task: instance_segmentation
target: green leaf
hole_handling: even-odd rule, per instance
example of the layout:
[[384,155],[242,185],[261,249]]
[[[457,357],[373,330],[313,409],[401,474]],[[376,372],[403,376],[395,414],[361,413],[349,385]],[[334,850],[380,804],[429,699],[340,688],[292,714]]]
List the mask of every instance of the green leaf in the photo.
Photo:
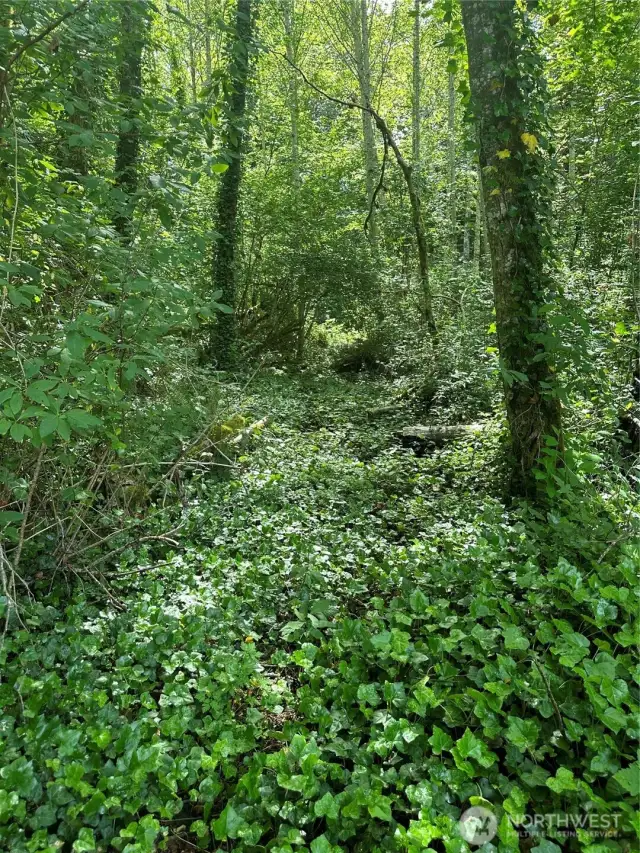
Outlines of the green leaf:
[[555,777],[551,777],[546,780],[546,786],[556,793],[562,793],[566,791],[573,791],[577,790],[577,786],[573,772],[565,768],[561,767],[558,770]]
[[453,739],[443,730],[437,726],[433,726],[433,735],[428,740],[432,747],[435,754],[440,755],[445,750],[450,750],[453,744]]
[[37,776],[33,769],[33,762],[27,760],[23,757],[19,757],[9,764],[0,769],[0,777],[5,781],[5,786],[9,791],[16,792],[18,795],[27,800],[37,800],[41,792],[41,786]]
[[101,425],[101,420],[82,409],[73,409],[65,412],[65,416],[72,428],[76,431],[81,431]]
[[545,838],[539,840],[538,844],[531,849],[531,853],[562,853],[562,849],[556,844],[550,841]]
[[311,843],[311,853],[332,853],[332,846],[327,839],[326,835],[322,834],[322,835],[315,839]]
[[68,422],[65,417],[58,417],[57,431],[60,436],[63,440],[68,441],[71,437],[71,430]]
[[0,511],[0,525],[4,525],[19,521],[21,521],[23,517],[23,513],[14,511],[4,510],[6,511]]
[[612,707],[608,707],[603,713],[599,714],[600,718],[605,725],[617,734],[621,730],[627,726],[627,715],[620,709]]
[[358,686],[357,695],[358,701],[364,703],[368,704],[374,707],[380,704],[380,697],[376,688],[376,685],[372,684],[362,684]]
[[589,640],[581,634],[574,632],[563,635],[556,640],[555,644],[551,647],[551,651],[559,655],[560,663],[566,666],[572,667],[577,665],[589,652],[590,644]]
[[23,439],[31,436],[31,430],[28,426],[15,422],[11,426],[10,433],[10,437],[18,443],[22,443]]
[[73,853],[89,853],[96,850],[96,844],[93,830],[89,828],[82,828],[79,832],[78,837],[72,846]]
[[389,822],[392,820],[391,801],[386,796],[378,795],[374,801],[368,805],[368,810],[371,817],[376,817],[381,820]]
[[504,628],[503,633],[505,640],[505,648],[512,650],[526,650],[529,646],[529,640],[524,636],[519,628],[515,626],[509,626]]
[[534,720],[526,720],[513,716],[508,716],[509,725],[505,734],[507,739],[517,747],[521,752],[534,747],[537,742],[540,730],[539,724]]
[[22,408],[24,400],[22,394],[19,392],[15,392],[9,401],[8,406],[9,409],[14,416],[18,415]]
[[237,838],[237,833],[239,829],[245,823],[242,817],[236,812],[231,803],[229,803],[212,826],[216,840],[226,840],[229,838]]
[[339,814],[339,806],[334,797],[330,792],[326,792],[320,800],[316,801],[314,805],[314,814],[318,817],[327,817],[331,819],[337,819]]
[[628,767],[621,770],[612,777],[622,788],[634,797],[640,796],[640,762],[637,761]]
[[39,429],[40,436],[44,438],[54,433],[57,429],[59,420],[58,415],[54,414],[49,414],[42,419]]

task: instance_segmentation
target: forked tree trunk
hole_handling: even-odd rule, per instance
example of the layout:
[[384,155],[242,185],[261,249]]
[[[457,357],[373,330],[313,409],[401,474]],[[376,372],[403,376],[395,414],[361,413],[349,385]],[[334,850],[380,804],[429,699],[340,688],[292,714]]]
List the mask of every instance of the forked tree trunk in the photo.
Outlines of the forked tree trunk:
[[550,284],[544,270],[546,193],[549,166],[538,148],[536,112],[539,92],[532,91],[533,81],[540,73],[531,25],[515,0],[462,0],[462,13],[467,42],[472,106],[476,117],[488,240],[492,263],[497,333],[504,380],[504,392],[514,458],[512,491],[534,496],[536,492],[534,473],[546,435],[561,439],[561,415],[554,375],[542,337],[548,335],[544,307],[550,296]]
[[252,35],[252,0],[237,0],[236,17],[231,46],[228,76],[231,89],[227,119],[228,125],[224,141],[224,149],[230,160],[229,168],[222,174],[217,206],[217,227],[219,238],[215,246],[212,276],[213,292],[220,292],[219,301],[230,308],[232,312],[219,314],[210,341],[210,355],[223,369],[232,366],[235,359],[236,331],[236,272],[235,267],[238,203],[241,178],[250,44]]

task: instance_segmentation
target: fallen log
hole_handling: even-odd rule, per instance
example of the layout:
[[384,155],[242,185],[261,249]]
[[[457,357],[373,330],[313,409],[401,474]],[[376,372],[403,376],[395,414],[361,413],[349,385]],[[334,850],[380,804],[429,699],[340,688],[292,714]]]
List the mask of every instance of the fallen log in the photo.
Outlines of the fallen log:
[[446,442],[466,437],[471,437],[481,433],[486,429],[486,425],[481,423],[458,425],[417,425],[404,427],[401,432],[403,443],[410,444],[414,442],[426,443],[440,446]]

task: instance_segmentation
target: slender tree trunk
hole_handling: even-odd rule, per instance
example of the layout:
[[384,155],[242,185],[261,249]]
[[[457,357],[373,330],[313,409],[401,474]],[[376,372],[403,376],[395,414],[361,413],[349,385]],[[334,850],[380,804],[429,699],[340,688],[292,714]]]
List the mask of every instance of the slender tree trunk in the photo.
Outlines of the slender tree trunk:
[[252,35],[252,0],[237,0],[236,17],[232,43],[229,50],[230,56],[228,74],[231,90],[227,115],[228,123],[224,148],[230,159],[229,169],[222,174],[217,207],[217,229],[220,236],[215,246],[212,276],[213,292],[220,292],[219,301],[231,309],[230,313],[220,313],[210,341],[210,355],[223,369],[232,366],[235,359],[236,333],[236,252],[238,201],[241,181],[245,115],[249,64],[249,51]]
[[421,66],[420,47],[421,33],[420,0],[414,0],[413,41],[412,72],[412,158],[414,170],[414,175],[418,175],[421,156],[421,113],[420,109],[421,87]]
[[116,151],[115,166],[115,186],[123,193],[114,220],[114,226],[122,237],[128,237],[130,231],[132,198],[136,192],[138,185],[138,177],[140,138],[139,118],[140,114],[140,99],[142,95],[142,59],[145,41],[146,21],[145,13],[133,3],[123,3],[121,7],[121,61],[119,75],[119,95],[123,110]]
[[497,331],[504,381],[504,391],[514,459],[512,491],[534,496],[537,492],[534,472],[546,435],[561,440],[561,415],[552,368],[541,338],[549,333],[544,319],[551,288],[543,267],[546,236],[548,165],[538,150],[537,92],[531,95],[531,78],[541,78],[531,25],[515,0],[462,0],[462,16],[467,41],[471,95],[477,125],[484,200],[492,264]]
[[406,184],[410,202],[412,218],[418,253],[420,283],[421,289],[423,316],[434,344],[438,343],[438,334],[433,311],[429,274],[428,251],[427,239],[421,209],[420,197],[413,178],[412,167],[404,158],[395,139],[386,123],[379,114],[372,112],[372,116],[387,145],[392,149],[397,163],[401,170]]
[[189,21],[188,28],[188,42],[189,64],[189,70],[191,89],[192,103],[197,102],[197,77],[195,44],[194,39],[194,30],[190,0],[186,0],[186,16]]
[[[455,123],[455,74],[449,70],[448,77],[448,143],[449,197],[449,219],[451,254],[452,265],[454,264],[457,256],[457,227],[456,204],[456,146]],[[453,51],[450,52],[452,59]]]
[[[367,0],[352,0],[351,12],[354,47],[361,101],[367,107],[371,106],[371,84],[369,34]],[[366,186],[368,205],[372,213],[369,222],[368,233],[371,244],[376,247],[378,239],[378,230],[376,213],[372,206],[378,179],[379,167],[375,140],[374,123],[370,113],[362,110],[362,117]]]
[[477,174],[477,182],[476,205],[474,232],[473,263],[474,275],[478,278],[480,274],[480,264],[483,234],[485,226],[482,183],[480,167],[478,167]]
[[391,149],[405,181],[410,201],[412,219],[418,252],[420,278],[423,300],[423,315],[434,343],[437,344],[438,334],[433,311],[429,277],[428,250],[426,234],[422,217],[420,199],[413,178],[411,165],[405,160],[395,139],[384,119],[371,107],[360,104],[355,101],[347,101],[331,96],[311,81],[305,73],[296,65],[292,67],[300,74],[308,86],[329,100],[337,104],[369,113],[376,126],[380,132],[385,143],[385,147]]
[[211,22],[209,0],[205,0],[204,6],[205,24],[205,68],[206,78],[205,85],[210,85],[212,77],[212,61],[211,38]]
[[[290,119],[291,171],[292,197],[294,216],[298,210],[301,179],[300,171],[298,134],[299,116],[299,83],[297,75],[290,75],[289,107]],[[287,60],[294,66],[296,62],[295,39],[295,0],[283,0],[283,20],[285,32],[285,45]],[[304,292],[297,292],[297,331],[296,360],[302,363],[304,356],[306,317],[306,301]],[[294,244],[299,246],[298,231],[294,236]],[[298,290],[301,291],[301,277],[298,275]]]

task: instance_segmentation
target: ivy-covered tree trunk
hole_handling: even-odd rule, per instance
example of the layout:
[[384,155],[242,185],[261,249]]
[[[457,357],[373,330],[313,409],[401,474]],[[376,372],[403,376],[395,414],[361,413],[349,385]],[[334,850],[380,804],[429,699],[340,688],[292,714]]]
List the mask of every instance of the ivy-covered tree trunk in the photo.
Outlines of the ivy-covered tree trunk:
[[212,276],[213,290],[219,294],[219,301],[231,309],[230,313],[219,314],[210,342],[210,356],[222,368],[231,367],[234,361],[236,338],[236,272],[235,267],[238,203],[242,171],[242,157],[249,62],[249,50],[252,33],[252,0],[237,0],[235,25],[230,50],[228,73],[230,91],[227,119],[228,123],[224,141],[226,153],[230,159],[229,168],[222,175],[217,205],[217,228],[219,237],[215,247]]
[[114,225],[119,234],[126,239],[130,236],[132,198],[138,188],[138,175],[140,140],[140,100],[142,96],[142,62],[147,21],[145,3],[140,0],[132,0],[121,5],[120,19],[121,25],[120,47],[121,53],[119,76],[119,96],[122,108],[122,112],[115,159],[115,186],[120,192],[117,201],[118,208],[114,218]]
[[534,471],[547,435],[560,439],[561,413],[549,351],[551,339],[545,319],[545,307],[552,294],[544,263],[549,240],[546,224],[550,170],[539,136],[543,121],[544,93],[541,89],[542,69],[530,20],[515,0],[462,0],[462,14],[467,43],[472,106],[477,124],[487,233],[492,263],[497,330],[507,412],[514,458],[512,492],[533,496],[536,491]]

